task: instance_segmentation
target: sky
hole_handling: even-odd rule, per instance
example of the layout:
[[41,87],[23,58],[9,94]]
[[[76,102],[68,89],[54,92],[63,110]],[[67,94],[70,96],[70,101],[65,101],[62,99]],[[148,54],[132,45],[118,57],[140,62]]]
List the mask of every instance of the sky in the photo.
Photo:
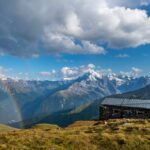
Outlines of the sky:
[[150,75],[150,14],[150,0],[79,0],[12,0],[0,0],[0,77],[4,78],[9,77],[17,79],[36,80],[52,80],[71,79],[87,72],[96,71],[102,73],[108,73],[140,75]]

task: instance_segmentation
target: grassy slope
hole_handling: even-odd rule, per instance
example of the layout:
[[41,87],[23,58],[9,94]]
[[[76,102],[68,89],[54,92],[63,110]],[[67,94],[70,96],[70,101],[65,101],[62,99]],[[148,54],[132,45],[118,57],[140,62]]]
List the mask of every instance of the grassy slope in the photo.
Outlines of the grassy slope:
[[0,149],[7,150],[46,150],[111,150],[109,149],[118,150],[134,150],[132,149],[141,150],[150,150],[150,120],[125,120],[109,120],[107,124],[103,124],[105,123],[100,121],[99,122],[93,121],[80,121],[73,124],[68,127],[63,129],[58,127],[58,126],[46,124],[35,125],[32,129],[7,131],[0,133]]
[[19,130],[12,127],[6,125],[0,124],[0,133],[4,132],[8,132],[10,131]]

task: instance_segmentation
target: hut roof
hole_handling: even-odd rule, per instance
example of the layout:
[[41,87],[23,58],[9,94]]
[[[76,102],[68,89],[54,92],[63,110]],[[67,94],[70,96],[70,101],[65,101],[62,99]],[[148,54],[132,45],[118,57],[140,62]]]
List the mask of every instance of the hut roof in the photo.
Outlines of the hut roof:
[[102,101],[101,105],[113,106],[128,107],[139,108],[150,109],[150,100],[136,99],[119,98],[106,98]]

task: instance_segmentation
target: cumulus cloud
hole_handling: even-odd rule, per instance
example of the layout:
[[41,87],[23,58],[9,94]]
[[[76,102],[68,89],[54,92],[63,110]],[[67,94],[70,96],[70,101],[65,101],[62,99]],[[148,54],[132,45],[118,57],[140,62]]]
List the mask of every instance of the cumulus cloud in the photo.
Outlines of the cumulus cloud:
[[132,72],[131,72],[133,76],[136,76],[140,74],[141,72],[142,74],[142,70],[140,68],[132,67]]
[[141,3],[139,3],[143,6],[148,6],[150,4],[150,0],[140,0]]
[[95,68],[95,65],[94,64],[90,64],[85,66],[84,65],[79,67],[71,67],[73,68],[67,67],[63,67],[60,72],[62,73],[60,73],[64,80],[65,79],[74,79],[86,73],[89,73],[94,72]]
[[[103,54],[107,51],[103,47],[104,43],[108,47],[116,49],[126,48],[131,47],[137,47],[137,46],[150,43],[150,19],[146,11],[138,9],[132,6],[135,2],[127,0],[124,3],[120,0],[111,1],[109,0],[77,0],[75,1],[63,0],[12,0],[14,1],[7,0],[0,0],[0,54],[6,54],[25,57],[37,57],[43,54],[59,54],[63,53],[76,54]],[[137,7],[141,5],[148,5],[150,0],[137,0],[136,5]]]
[[115,6],[115,5],[127,7],[133,8],[142,6],[146,6],[150,4],[150,0],[135,0],[137,1],[133,0],[112,0],[114,1],[110,0],[106,0],[113,6]]
[[132,67],[131,70],[132,71],[126,72],[120,71],[120,74],[126,76],[131,76],[135,77],[139,76],[142,72],[142,69],[136,67]]

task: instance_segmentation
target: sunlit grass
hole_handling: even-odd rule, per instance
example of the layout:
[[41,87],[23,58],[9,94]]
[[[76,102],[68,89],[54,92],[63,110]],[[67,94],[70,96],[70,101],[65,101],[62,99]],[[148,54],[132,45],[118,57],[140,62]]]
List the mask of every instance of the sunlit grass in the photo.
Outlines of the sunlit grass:
[[121,120],[109,120],[106,124],[102,121],[96,122],[98,121],[80,121],[75,123],[64,129],[59,127],[55,125],[44,124],[40,124],[35,126],[31,129],[21,130],[12,130],[8,127],[0,126],[1,128],[5,128],[5,132],[0,132],[0,149],[5,150],[63,150],[111,150],[109,149],[118,150],[135,150],[133,149],[140,150],[150,150],[150,120],[131,120],[125,119]]

